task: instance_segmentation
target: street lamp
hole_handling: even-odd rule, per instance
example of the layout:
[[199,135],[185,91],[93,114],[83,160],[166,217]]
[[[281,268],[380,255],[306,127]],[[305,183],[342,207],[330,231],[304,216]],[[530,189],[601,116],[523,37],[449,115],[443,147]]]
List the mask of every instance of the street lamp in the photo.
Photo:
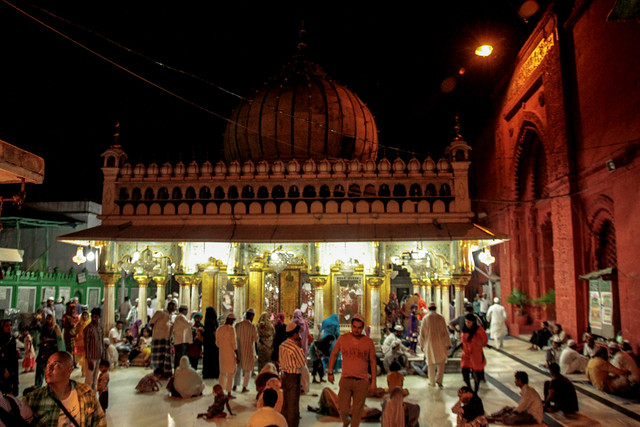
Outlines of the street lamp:
[[476,48],[475,53],[478,56],[482,57],[486,57],[490,56],[493,50],[493,46],[489,45],[481,45]]
[[487,268],[487,274],[486,276],[488,280],[487,282],[489,290],[489,301],[493,301],[493,288],[491,280],[491,275],[492,273],[491,266],[495,261],[495,257],[492,256],[490,252],[483,249],[478,255],[479,261],[483,263]]

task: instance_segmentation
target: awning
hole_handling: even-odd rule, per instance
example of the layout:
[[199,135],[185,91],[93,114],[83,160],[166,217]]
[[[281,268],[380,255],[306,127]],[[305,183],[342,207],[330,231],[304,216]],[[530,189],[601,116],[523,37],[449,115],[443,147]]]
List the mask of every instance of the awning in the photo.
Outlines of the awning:
[[355,224],[279,225],[180,225],[176,226],[144,225],[134,225],[126,223],[121,225],[104,225],[57,237],[58,241],[76,244],[95,240],[112,241],[173,241],[238,242],[305,242],[366,241],[390,241],[435,240],[439,241],[460,240],[494,240],[498,243],[508,239],[508,237],[472,223],[412,224]]
[[15,249],[7,248],[0,248],[0,262],[14,262],[19,263],[23,262],[23,258],[24,250]]
[[4,141],[0,140],[0,183],[20,183],[23,179],[28,183],[42,184],[44,178],[44,160],[40,157],[10,144]]

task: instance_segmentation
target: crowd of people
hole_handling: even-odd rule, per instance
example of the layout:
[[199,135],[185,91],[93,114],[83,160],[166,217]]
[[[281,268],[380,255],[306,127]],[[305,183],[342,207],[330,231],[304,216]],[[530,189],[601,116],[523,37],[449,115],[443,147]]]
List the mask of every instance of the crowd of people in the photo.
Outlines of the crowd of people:
[[[552,378],[543,385],[542,396],[529,384],[527,373],[517,371],[513,381],[522,393],[518,407],[506,407],[492,414],[485,414],[483,402],[478,393],[483,382],[489,331],[496,349],[501,350],[506,333],[506,311],[497,297],[489,306],[484,295],[478,295],[473,303],[466,303],[462,315],[447,322],[434,303],[428,304],[416,293],[400,304],[392,293],[385,309],[387,323],[379,354],[360,313],[353,315],[348,325],[340,325],[338,315],[334,314],[323,320],[314,337],[301,310],[295,310],[287,323],[284,314],[262,313],[256,322],[256,312],[249,308],[238,322],[232,312],[220,318],[213,307],[206,307],[205,316],[178,304],[176,294],[168,296],[162,309],[148,308],[146,320],[138,318],[138,299],[132,305],[126,298],[118,307],[115,326],[104,336],[101,307],[89,311],[72,300],[61,308],[51,298],[38,314],[36,328],[24,328],[19,335],[24,355],[20,355],[10,319],[0,321],[0,368],[4,368],[4,376],[0,376],[0,407],[7,410],[17,425],[26,420],[34,425],[106,425],[105,412],[109,409],[109,373],[117,366],[141,366],[153,370],[141,378],[135,389],[140,393],[155,392],[166,388],[172,399],[185,399],[202,395],[205,388],[204,379],[215,379],[212,405],[197,417],[211,419],[232,416],[234,393],[246,393],[252,390],[251,378],[255,375],[256,409],[248,425],[298,426],[300,421],[300,395],[309,392],[310,384],[335,383],[337,372],[341,373],[337,394],[329,387],[323,387],[318,406],[309,410],[340,417],[344,425],[358,426],[362,420],[378,420],[384,425],[417,425],[421,408],[404,400],[411,393],[404,385],[405,375],[423,376],[429,386],[443,388],[445,361],[459,348],[463,386],[458,389],[458,400],[452,409],[459,426],[482,426],[494,421],[509,425],[541,422],[545,411],[572,414],[579,410],[574,385],[566,375],[584,373],[594,387],[608,393],[635,392],[640,382],[640,371],[631,350],[618,342],[603,346],[587,333],[581,345],[567,336],[560,325],[546,323],[531,335],[531,349],[545,349],[545,367]],[[17,400],[20,357],[24,372],[35,371],[34,386],[26,389],[22,400]],[[365,406],[367,397],[383,398],[382,410]],[[73,369],[81,369],[84,383],[70,380]],[[387,387],[378,387],[378,376],[385,374]],[[423,356],[421,363],[415,359],[420,352]]]

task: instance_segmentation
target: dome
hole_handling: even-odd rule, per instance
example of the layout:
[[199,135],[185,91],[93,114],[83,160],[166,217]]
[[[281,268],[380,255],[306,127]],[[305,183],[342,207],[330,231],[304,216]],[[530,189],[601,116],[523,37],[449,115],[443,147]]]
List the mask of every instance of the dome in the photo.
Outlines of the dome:
[[341,158],[346,159],[358,159],[363,162],[370,159],[376,159],[378,144],[377,128],[373,116],[368,108],[353,92],[332,80],[300,51],[282,70],[279,76],[269,82],[251,98],[240,103],[233,112],[224,136],[224,151],[227,161],[265,160],[269,161],[312,158],[316,160]]

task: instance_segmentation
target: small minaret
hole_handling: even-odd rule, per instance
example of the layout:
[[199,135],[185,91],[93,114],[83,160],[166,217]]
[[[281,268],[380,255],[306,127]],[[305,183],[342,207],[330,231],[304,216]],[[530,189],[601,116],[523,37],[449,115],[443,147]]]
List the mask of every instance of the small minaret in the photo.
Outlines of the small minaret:
[[127,162],[128,158],[125,152],[123,151],[119,142],[120,133],[119,129],[120,125],[118,121],[115,126],[114,137],[114,143],[100,156],[104,158],[102,170],[104,178],[103,185],[102,208],[102,215],[108,215],[115,212],[115,189],[120,170]]
[[460,129],[459,115],[456,111],[454,131],[455,136],[445,151],[445,155],[449,160],[453,174],[454,181],[452,186],[453,194],[455,198],[454,205],[451,210],[457,212],[467,212],[471,213],[471,203],[469,193],[469,188],[468,173],[470,165],[469,154],[471,148],[462,137]]

